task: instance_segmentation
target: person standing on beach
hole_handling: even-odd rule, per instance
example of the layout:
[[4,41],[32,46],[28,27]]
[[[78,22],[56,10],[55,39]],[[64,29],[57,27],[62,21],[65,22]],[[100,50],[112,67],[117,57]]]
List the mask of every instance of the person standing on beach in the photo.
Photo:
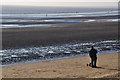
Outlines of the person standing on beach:
[[92,46],[90,52],[89,50],[89,55],[91,59],[91,67],[96,68],[97,58],[97,50],[93,48],[95,47]]

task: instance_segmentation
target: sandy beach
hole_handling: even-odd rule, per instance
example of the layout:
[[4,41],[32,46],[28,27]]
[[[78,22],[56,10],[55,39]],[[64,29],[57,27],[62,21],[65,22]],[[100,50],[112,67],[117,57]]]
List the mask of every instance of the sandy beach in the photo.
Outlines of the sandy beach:
[[[49,27],[43,28],[45,27],[38,27],[18,28],[12,28],[2,29],[2,41],[3,49],[10,48],[25,47],[47,45],[53,45],[63,43],[78,41],[84,42],[85,41],[93,41],[110,40],[112,39],[117,40],[118,38],[118,22],[92,22],[90,23],[72,23],[66,24],[68,23],[62,24],[56,24]],[[5,78],[99,78],[113,75],[118,73],[118,53],[111,53],[107,54],[104,54],[98,55],[98,68],[95,68],[87,67],[86,64],[89,63],[89,56],[82,56],[64,59],[55,60],[49,61],[45,61],[32,63],[20,64],[8,66],[3,66],[2,69],[3,73],[2,77]]]
[[5,78],[100,78],[110,76],[118,73],[118,53],[105,53],[107,54],[102,54],[98,55],[98,62],[97,64],[98,68],[95,68],[87,67],[86,64],[89,63],[89,56],[81,56],[69,58],[62,59],[56,60],[46,61],[30,63],[23,64],[19,64],[7,66],[3,66],[2,69],[3,72],[2,77]]
[[20,28],[10,28],[2,29],[2,47],[3,49],[8,48],[25,47],[30,46],[28,47],[32,46],[49,45],[60,44],[58,43],[63,43],[63,44],[67,42],[79,41],[83,42],[84,41],[99,41],[103,40],[118,39],[118,22],[92,22],[88,23],[73,23],[57,24],[53,25],[50,27],[45,27],[47,28],[41,27],[36,27]]

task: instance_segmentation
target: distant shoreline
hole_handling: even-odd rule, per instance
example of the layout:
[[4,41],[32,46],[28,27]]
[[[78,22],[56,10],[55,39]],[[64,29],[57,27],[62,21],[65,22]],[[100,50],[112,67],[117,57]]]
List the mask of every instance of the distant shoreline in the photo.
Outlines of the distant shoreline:
[[[107,16],[95,16],[87,17],[89,16],[85,17],[87,16],[83,17],[85,16],[80,17],[76,16],[78,17],[63,17],[57,18],[59,17],[55,18],[46,18],[48,17],[44,18],[36,18],[38,17],[34,18],[25,18],[28,20],[40,20],[49,19],[47,20],[52,19],[118,19],[118,18],[120,15],[111,15]],[[22,19],[24,18],[18,18],[12,17],[14,18],[2,18],[5,19]],[[24,20],[25,20],[26,19],[24,19]],[[3,24],[4,24],[4,23],[3,22]]]
[[[9,28],[7,29],[12,28],[17,28],[24,27],[22,28],[29,27],[52,27],[56,24],[60,24],[75,23],[83,23],[98,22],[118,22],[118,15],[112,15],[108,16],[98,16],[86,17],[82,16],[84,17],[68,17],[54,18],[46,18],[48,17],[44,18],[36,18],[38,17],[32,18],[24,18],[26,19],[23,18],[9,18],[11,19],[7,18],[6,19],[4,18],[2,22],[2,26],[1,24],[0,28],[4,29],[5,28]],[[4,21],[4,20],[5,19],[6,20],[7,19],[9,20],[8,21]],[[12,19],[13,19],[13,23],[12,20]],[[15,20],[17,21],[14,21]]]

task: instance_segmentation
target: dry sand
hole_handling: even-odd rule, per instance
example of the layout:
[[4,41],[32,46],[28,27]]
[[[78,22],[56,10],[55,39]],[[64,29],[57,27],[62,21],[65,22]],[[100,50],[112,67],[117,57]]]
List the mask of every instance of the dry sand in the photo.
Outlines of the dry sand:
[[56,60],[46,61],[30,63],[22,64],[18,64],[9,66],[5,66],[1,69],[3,69],[3,73],[2,77],[5,78],[97,78],[113,75],[117,73],[118,73],[118,53],[106,53],[108,54],[104,54],[98,55],[98,62],[97,64],[99,68],[95,68],[87,67],[86,65],[89,61],[89,56],[81,56],[70,58]]

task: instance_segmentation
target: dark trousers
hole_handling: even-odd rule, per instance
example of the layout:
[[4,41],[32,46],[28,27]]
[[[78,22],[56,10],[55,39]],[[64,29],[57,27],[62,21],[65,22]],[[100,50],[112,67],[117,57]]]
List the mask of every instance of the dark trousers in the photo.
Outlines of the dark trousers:
[[97,59],[97,57],[91,57],[91,63],[92,67],[96,67]]

